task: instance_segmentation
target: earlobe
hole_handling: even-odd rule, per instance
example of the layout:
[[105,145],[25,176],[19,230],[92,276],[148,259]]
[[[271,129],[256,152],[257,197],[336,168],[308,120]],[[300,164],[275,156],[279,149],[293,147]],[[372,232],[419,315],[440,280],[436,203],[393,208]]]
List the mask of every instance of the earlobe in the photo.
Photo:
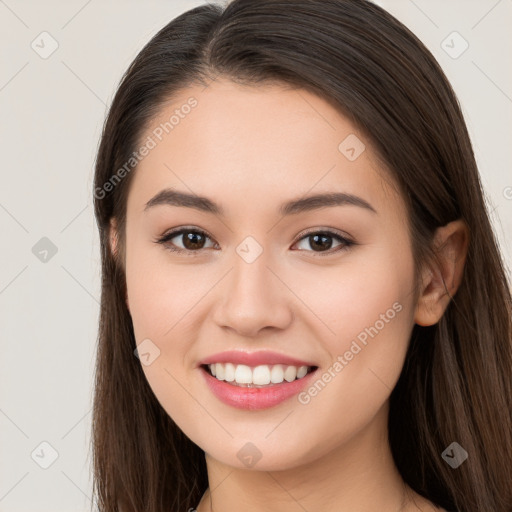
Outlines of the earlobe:
[[422,288],[416,308],[415,317],[415,323],[422,326],[429,326],[438,322],[441,318],[461,283],[469,244],[469,231],[465,222],[459,219],[439,228],[436,232],[434,239],[434,249],[437,256],[436,262],[424,271],[422,277]]
[[110,245],[111,253],[115,259],[117,256],[117,238],[118,240],[117,231],[117,223],[115,218],[111,218],[109,232],[109,241]]

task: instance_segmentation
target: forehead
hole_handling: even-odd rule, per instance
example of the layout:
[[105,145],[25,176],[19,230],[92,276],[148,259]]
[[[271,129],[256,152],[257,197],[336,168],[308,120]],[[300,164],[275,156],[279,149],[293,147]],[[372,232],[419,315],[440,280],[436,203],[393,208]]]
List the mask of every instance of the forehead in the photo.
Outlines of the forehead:
[[388,206],[390,200],[396,203],[394,207],[403,208],[388,173],[378,165],[370,143],[333,105],[316,95],[303,89],[292,89],[285,85],[244,86],[222,79],[218,79],[207,85],[194,85],[180,91],[162,106],[157,115],[149,124],[139,140],[152,148],[140,162],[133,178],[129,201],[141,210],[144,202],[165,187],[172,187],[216,198],[229,210],[229,206],[247,209],[248,204],[258,198],[261,204],[282,203],[283,199],[314,192],[341,191],[362,196],[378,209]]

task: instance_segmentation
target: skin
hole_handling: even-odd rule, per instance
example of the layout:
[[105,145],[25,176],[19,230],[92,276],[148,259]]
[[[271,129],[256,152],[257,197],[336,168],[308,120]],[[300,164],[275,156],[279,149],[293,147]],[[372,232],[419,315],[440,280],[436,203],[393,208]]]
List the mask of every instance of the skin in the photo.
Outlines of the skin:
[[[386,170],[378,166],[370,142],[328,102],[307,91],[277,86],[246,87],[219,78],[207,87],[190,86],[165,105],[142,139],[193,95],[199,103],[139,164],[128,195],[125,245],[120,248],[126,267],[127,299],[137,344],[148,338],[160,349],[160,355],[143,370],[157,399],[186,435],[205,451],[210,486],[198,507],[199,512],[322,510],[326,512],[371,511],[398,512],[403,500],[403,482],[394,464],[387,439],[388,398],[399,377],[414,324],[431,325],[440,319],[450,300],[443,285],[443,278],[452,296],[460,284],[469,235],[460,220],[438,229],[439,264],[424,270],[420,295],[414,302],[413,262],[405,205]],[[208,389],[195,365],[206,356],[228,349],[271,350],[316,363],[320,374],[349,349],[356,336],[374,323],[397,302],[403,307],[307,405],[293,398],[266,410],[245,412],[221,403]],[[353,205],[335,206],[283,217],[276,212],[281,202],[314,193],[335,191],[355,194],[370,203],[377,213]],[[225,208],[225,217],[183,207],[160,205],[144,210],[147,201],[167,186],[208,197]],[[153,241],[175,227],[196,227],[212,235],[196,255],[174,253]],[[312,245],[304,230],[334,229],[358,244],[336,252],[341,242],[333,238],[329,255]],[[367,147],[355,161],[349,161],[337,148],[349,134],[355,134]],[[252,264],[241,258],[235,248],[251,235],[264,251]],[[409,488],[404,511],[439,510]],[[249,469],[236,455],[247,442],[252,442],[263,456]],[[118,252],[116,225],[112,222],[112,252]],[[178,235],[171,241],[183,249],[184,236]]]

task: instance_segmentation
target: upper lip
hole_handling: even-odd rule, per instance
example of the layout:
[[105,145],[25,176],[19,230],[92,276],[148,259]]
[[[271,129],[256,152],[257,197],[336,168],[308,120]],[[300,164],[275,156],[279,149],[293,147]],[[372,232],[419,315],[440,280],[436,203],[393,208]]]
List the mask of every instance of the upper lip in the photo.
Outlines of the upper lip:
[[211,355],[198,362],[198,366],[207,365],[217,363],[226,363],[241,364],[249,366],[268,365],[273,365],[280,364],[292,366],[316,366],[313,363],[297,359],[277,352],[262,350],[254,352],[249,352],[237,350],[231,350]]

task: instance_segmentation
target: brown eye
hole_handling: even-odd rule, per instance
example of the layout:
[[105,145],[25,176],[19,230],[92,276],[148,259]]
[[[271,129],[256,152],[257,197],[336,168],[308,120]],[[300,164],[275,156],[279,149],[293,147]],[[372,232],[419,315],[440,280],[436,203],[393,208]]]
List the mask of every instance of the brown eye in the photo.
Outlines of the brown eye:
[[310,235],[308,236],[310,247],[317,249],[322,251],[330,249],[332,245],[332,237],[321,234],[314,235]]
[[[168,250],[175,252],[198,252],[205,248],[205,243],[210,237],[202,230],[186,228],[183,228],[178,230],[172,231],[166,234],[155,242],[165,245]],[[178,241],[181,241],[182,246],[179,245]],[[176,242],[172,242],[175,238]]]
[[196,232],[185,232],[181,234],[183,243],[184,247],[189,250],[194,250],[203,248],[205,242],[205,238],[203,234]]
[[[154,242],[164,245],[169,251],[180,253],[187,253],[190,255],[199,255],[203,249],[211,248],[219,245],[214,243],[209,247],[204,246],[208,240],[213,240],[207,233],[199,229],[185,228],[181,228],[176,230],[168,232]],[[306,249],[306,252],[312,252],[318,255],[331,254],[346,250],[355,243],[332,231],[326,231],[309,232],[296,243],[304,243],[301,241],[307,241],[310,250]],[[337,240],[339,244],[333,247],[333,240]]]
[[[317,231],[308,233],[300,239],[299,244],[302,241],[307,241],[307,245],[313,250],[307,252],[322,253],[330,254],[348,249],[351,246],[356,244],[353,242],[332,231]],[[333,246],[333,240],[336,240],[340,243],[331,250]]]

